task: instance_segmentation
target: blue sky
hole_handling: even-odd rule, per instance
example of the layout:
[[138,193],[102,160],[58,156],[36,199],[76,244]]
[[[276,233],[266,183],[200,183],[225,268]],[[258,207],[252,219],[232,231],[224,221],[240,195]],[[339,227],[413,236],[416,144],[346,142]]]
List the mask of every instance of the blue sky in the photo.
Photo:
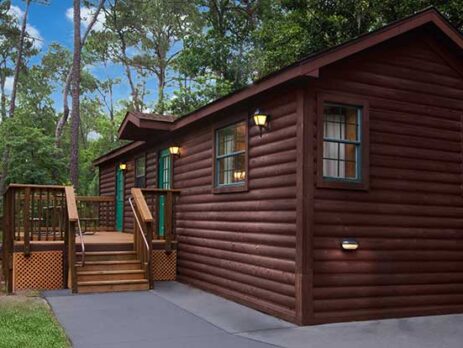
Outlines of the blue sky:
[[[56,42],[72,50],[73,40],[73,25],[71,20],[72,16],[72,0],[50,0],[50,5],[43,5],[39,3],[33,2],[30,8],[29,16],[28,20],[29,26],[28,30],[30,35],[40,39],[35,42],[41,49],[41,54],[30,62],[33,64],[39,63],[41,55],[46,52],[48,47],[51,43]],[[98,67],[91,67],[91,72],[99,78],[103,79],[107,77],[120,77],[122,81],[120,85],[114,90],[115,100],[128,98],[130,94],[123,70],[121,66],[112,65],[110,69],[106,71]],[[148,81],[148,87],[150,94],[146,100],[147,104],[153,104],[156,87],[156,81],[152,79]],[[61,111],[62,108],[61,95],[58,90],[53,96],[57,110]],[[24,12],[24,2],[20,0],[12,0],[13,11],[18,12],[18,8]],[[83,19],[82,34],[85,27],[85,17],[86,9],[83,9],[82,15]],[[102,23],[97,24],[101,27]]]

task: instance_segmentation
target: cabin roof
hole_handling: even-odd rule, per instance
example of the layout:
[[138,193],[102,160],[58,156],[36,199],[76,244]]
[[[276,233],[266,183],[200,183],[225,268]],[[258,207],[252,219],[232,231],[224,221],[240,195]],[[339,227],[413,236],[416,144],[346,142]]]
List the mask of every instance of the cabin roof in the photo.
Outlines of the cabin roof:
[[[311,54],[292,64],[268,75],[244,88],[216,100],[180,118],[169,116],[136,112],[127,112],[118,132],[120,138],[134,140],[151,139],[165,136],[184,127],[247,99],[257,95],[283,83],[300,78],[317,78],[319,74],[319,69],[333,63],[386,41],[423,26],[432,24],[450,39],[458,49],[463,49],[463,35],[446,20],[433,6],[422,11],[387,25],[377,30],[365,34],[337,46]],[[93,164],[98,165],[115,157],[113,151],[95,160]]]

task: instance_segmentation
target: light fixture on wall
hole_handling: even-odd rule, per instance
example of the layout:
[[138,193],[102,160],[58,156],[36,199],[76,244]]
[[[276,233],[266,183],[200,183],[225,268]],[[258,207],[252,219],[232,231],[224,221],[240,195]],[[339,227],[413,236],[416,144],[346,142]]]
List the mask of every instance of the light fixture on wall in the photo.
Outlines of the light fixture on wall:
[[259,126],[260,136],[262,136],[262,133],[263,129],[268,129],[269,127],[269,123],[270,117],[269,115],[265,113],[260,111],[260,109],[256,109],[256,110],[252,116],[252,118],[254,125]]
[[352,251],[356,250],[359,248],[359,244],[356,240],[350,239],[349,239],[342,240],[341,245],[341,246],[343,250]]
[[120,163],[119,165],[119,169],[123,171],[125,171],[127,168],[127,164],[125,163]]
[[169,149],[169,153],[173,156],[179,156],[180,154],[180,147],[178,146],[170,146]]

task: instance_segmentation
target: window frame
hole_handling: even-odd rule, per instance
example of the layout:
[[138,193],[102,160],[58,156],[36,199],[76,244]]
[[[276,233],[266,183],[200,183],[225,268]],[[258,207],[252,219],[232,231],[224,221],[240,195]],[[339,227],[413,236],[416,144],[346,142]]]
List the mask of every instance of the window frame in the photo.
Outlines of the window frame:
[[[216,123],[212,129],[212,193],[223,193],[240,192],[244,192],[248,191],[248,182],[249,172],[248,168],[249,148],[249,126],[248,117],[240,116],[220,122]],[[244,123],[245,129],[245,147],[244,154],[245,170],[246,174],[244,182],[230,184],[218,185],[217,166],[218,156],[217,158],[218,141],[217,132],[222,129],[231,126],[238,124],[239,123]]]
[[[335,189],[364,190],[369,190],[369,153],[370,149],[369,142],[369,104],[368,100],[354,96],[343,94],[319,93],[317,96],[317,143],[318,147],[317,154],[317,187]],[[358,179],[346,179],[331,177],[324,177],[323,172],[324,129],[324,108],[326,104],[330,104],[342,106],[350,106],[362,108],[359,130],[360,148],[358,152],[360,156],[356,164],[358,173]]]
[[[147,166],[147,162],[146,153],[135,158],[134,163],[134,187],[141,188],[146,188],[146,180]],[[140,160],[143,159],[144,163],[144,168],[145,168],[143,176],[137,176],[137,164],[138,160]],[[140,178],[143,177],[143,186],[139,186],[137,180],[139,178]]]

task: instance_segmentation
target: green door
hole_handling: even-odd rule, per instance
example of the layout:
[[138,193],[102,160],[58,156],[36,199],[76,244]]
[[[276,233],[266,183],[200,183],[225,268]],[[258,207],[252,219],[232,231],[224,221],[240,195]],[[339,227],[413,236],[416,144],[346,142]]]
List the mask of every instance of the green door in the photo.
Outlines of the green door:
[[[171,185],[172,163],[170,154],[168,149],[161,151],[159,159],[158,186],[160,188],[166,189],[170,189]],[[165,196],[161,196],[159,199],[159,232],[159,236],[164,236],[165,226]]]
[[124,175],[123,170],[121,170],[118,165],[117,167],[116,176],[116,227],[117,231],[122,231],[123,229],[123,223],[124,201]]

